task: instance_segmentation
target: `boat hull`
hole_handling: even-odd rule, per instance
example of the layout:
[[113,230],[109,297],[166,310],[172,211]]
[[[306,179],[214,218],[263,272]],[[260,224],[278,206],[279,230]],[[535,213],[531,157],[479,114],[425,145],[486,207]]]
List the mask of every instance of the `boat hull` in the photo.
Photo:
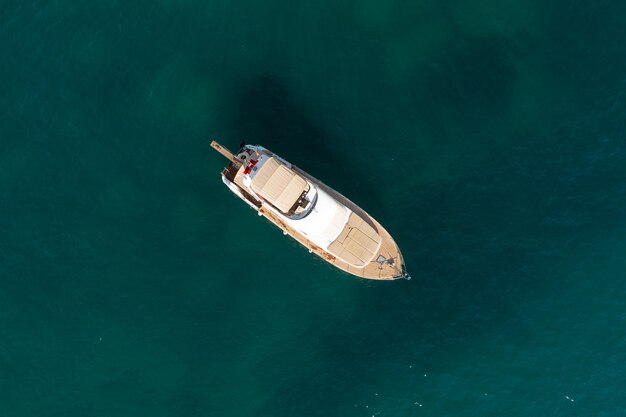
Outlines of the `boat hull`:
[[393,280],[401,278],[410,278],[407,273],[402,255],[397,245],[389,233],[375,219],[353,202],[335,190],[306,172],[291,164],[290,168],[316,187],[324,191],[338,203],[357,215],[372,228],[374,229],[380,238],[380,243],[373,257],[366,263],[362,265],[356,265],[332,253],[313,241],[294,226],[292,222],[271,204],[247,191],[246,186],[236,179],[228,170],[233,168],[231,163],[222,174],[222,180],[235,195],[244,201],[261,216],[265,218],[299,243],[325,261],[349,274],[365,279],[380,280]]

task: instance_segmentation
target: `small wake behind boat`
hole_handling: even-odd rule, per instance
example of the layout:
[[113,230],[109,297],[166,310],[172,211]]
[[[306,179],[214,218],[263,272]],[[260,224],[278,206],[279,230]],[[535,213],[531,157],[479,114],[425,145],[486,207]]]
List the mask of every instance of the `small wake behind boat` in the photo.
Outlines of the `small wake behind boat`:
[[409,279],[400,250],[388,232],[374,219],[358,206],[336,191],[262,146],[243,144],[235,155],[214,141],[210,145],[230,161],[222,173],[222,180],[234,194],[246,202],[249,206],[308,249],[339,269],[362,278],[378,280]]

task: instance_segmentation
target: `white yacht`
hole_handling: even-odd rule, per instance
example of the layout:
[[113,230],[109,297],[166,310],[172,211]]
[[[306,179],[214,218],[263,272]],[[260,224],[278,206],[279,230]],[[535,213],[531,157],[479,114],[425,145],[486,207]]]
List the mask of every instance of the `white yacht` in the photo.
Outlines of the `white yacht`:
[[373,218],[351,201],[336,191],[262,146],[242,144],[235,155],[214,141],[210,145],[228,159],[229,163],[222,172],[222,180],[231,191],[257,212],[308,249],[339,269],[362,278],[378,280],[409,279],[401,252],[389,233]]

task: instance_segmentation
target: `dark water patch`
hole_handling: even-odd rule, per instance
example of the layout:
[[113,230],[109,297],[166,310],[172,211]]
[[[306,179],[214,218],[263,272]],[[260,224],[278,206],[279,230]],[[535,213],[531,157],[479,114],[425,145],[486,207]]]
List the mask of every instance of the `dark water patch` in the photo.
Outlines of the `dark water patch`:
[[485,129],[495,120],[501,120],[507,113],[516,77],[515,69],[509,59],[506,43],[499,38],[479,37],[457,33],[446,49],[446,54],[441,56],[434,65],[424,69],[424,74],[419,74],[424,80],[424,88],[415,92],[415,99],[422,122],[441,139],[446,138],[445,132],[450,124],[473,129]]
[[545,39],[546,44],[541,51],[542,59],[546,67],[546,75],[554,85],[561,86],[563,97],[560,106],[570,112],[587,111],[599,100],[618,91],[623,80],[626,69],[626,53],[621,46],[621,40],[626,39],[626,20],[623,3],[609,1],[601,1],[592,5],[579,2],[564,5],[557,2],[549,2],[546,7],[549,23],[546,27],[547,35]]

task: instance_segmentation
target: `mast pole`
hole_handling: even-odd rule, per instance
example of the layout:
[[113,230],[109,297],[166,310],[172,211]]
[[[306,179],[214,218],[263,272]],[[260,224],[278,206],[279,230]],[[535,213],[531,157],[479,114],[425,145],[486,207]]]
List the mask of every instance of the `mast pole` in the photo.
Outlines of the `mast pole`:
[[241,165],[241,161],[240,161],[236,158],[234,156],[229,150],[221,146],[220,144],[213,140],[211,143],[211,147],[213,148],[221,154],[232,162],[236,164]]

